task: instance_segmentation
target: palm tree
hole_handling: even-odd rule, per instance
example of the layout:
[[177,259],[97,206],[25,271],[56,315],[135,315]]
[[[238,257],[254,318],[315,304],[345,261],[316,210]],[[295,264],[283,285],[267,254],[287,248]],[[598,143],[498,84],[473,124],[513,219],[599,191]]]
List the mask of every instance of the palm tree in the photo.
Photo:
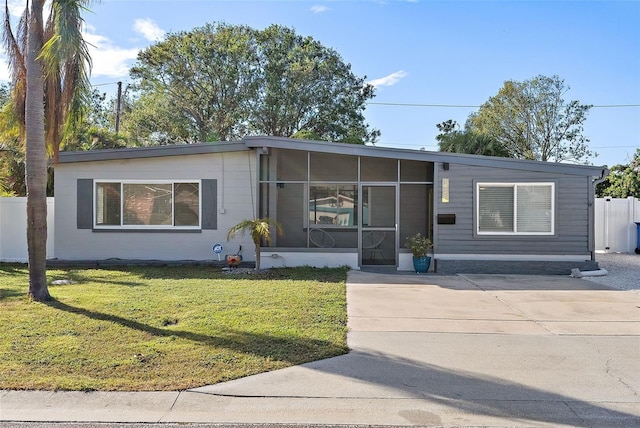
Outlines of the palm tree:
[[282,227],[274,220],[267,218],[256,218],[258,219],[244,220],[232,227],[227,234],[227,240],[233,239],[238,234],[244,235],[245,232],[248,231],[255,245],[256,259],[256,270],[260,270],[260,247],[263,240],[268,244],[271,242],[272,225],[275,228],[278,235],[282,235]]
[[43,16],[45,0],[30,0],[18,25],[18,33],[14,35],[10,23],[8,4],[5,0],[5,23],[3,35],[12,76],[13,89],[11,95],[14,108],[20,122],[26,150],[27,234],[29,270],[29,295],[36,301],[50,300],[46,277],[47,208],[46,203],[47,169],[47,147],[55,163],[66,130],[70,131],[82,113],[82,106],[86,102],[89,85],[88,72],[90,61],[87,46],[81,34],[82,14],[90,0],[52,0],[50,14],[45,26]]

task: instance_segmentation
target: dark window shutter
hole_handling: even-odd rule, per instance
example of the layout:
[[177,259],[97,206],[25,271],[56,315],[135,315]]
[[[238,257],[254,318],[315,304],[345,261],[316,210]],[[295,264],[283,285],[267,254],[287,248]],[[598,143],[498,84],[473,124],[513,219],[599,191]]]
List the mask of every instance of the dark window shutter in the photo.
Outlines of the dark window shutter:
[[93,179],[77,179],[77,229],[93,229]]
[[213,179],[203,179],[201,183],[202,189],[201,188],[202,200],[202,215],[201,228],[214,230],[217,229],[217,180]]

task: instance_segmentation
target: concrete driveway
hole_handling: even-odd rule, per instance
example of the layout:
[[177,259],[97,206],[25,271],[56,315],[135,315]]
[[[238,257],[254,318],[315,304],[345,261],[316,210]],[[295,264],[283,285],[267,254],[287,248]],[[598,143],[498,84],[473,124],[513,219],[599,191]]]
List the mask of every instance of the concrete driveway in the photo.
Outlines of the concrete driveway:
[[379,274],[353,271],[348,276],[349,345],[353,351],[346,355],[225,383],[176,393],[43,393],[40,397],[13,391],[2,397],[4,415],[28,415],[31,419],[14,418],[10,420],[260,423],[347,424],[444,426],[566,426],[577,427],[640,426],[640,294],[610,289],[603,285],[569,277],[472,275],[456,276]]
[[290,422],[325,422],[414,425],[565,426],[631,426],[640,424],[640,296],[578,279],[554,276],[519,276],[471,275],[465,276],[385,275],[352,271],[348,280],[349,344],[353,351],[348,355],[223,384],[199,389],[201,393],[261,397],[295,397],[316,417],[306,417],[292,409]]

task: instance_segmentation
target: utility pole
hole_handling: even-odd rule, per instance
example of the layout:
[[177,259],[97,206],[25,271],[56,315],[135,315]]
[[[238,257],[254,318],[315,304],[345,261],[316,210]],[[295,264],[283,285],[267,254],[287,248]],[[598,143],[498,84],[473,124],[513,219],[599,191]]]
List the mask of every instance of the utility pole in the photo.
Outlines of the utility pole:
[[115,134],[117,135],[119,131],[119,126],[121,110],[122,102],[122,82],[118,80],[117,85],[118,86],[117,93],[116,115],[115,128]]

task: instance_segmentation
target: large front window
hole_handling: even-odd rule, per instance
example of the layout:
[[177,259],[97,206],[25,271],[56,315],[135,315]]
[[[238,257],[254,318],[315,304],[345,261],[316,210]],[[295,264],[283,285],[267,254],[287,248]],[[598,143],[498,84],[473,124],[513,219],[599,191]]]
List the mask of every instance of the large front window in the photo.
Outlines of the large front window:
[[140,182],[117,182],[111,181],[107,182],[97,181],[95,189],[95,227],[154,228],[196,228],[200,226],[200,182],[168,182],[164,181]]
[[527,235],[554,235],[554,218],[555,214],[554,191],[554,183],[477,183],[477,233],[491,235],[508,234]]
[[330,185],[311,185],[308,210],[310,224],[321,225],[352,226],[358,225],[356,219],[357,199],[357,185],[340,185],[332,184]]

